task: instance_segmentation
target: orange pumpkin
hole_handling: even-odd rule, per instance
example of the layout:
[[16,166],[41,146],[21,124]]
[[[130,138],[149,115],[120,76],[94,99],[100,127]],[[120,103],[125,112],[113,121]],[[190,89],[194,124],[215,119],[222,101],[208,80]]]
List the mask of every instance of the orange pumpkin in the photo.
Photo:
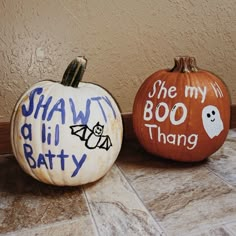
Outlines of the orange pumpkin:
[[145,80],[136,95],[133,107],[133,125],[135,133],[140,143],[148,152],[162,157],[179,161],[185,161],[190,162],[203,160],[219,149],[225,141],[229,129],[230,113],[230,97],[226,86],[220,79],[210,72],[197,68],[195,58],[191,57],[176,57],[174,68],[170,70],[166,69],[157,71]]

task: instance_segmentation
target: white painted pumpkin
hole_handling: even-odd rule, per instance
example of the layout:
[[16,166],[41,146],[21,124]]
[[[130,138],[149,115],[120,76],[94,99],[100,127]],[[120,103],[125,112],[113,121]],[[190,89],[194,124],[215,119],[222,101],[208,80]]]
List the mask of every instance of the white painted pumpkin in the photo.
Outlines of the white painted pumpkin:
[[87,60],[83,57],[78,57],[72,61],[65,72],[62,83],[50,81],[44,81],[37,83],[24,93],[17,103],[13,112],[11,122],[11,142],[14,154],[17,160],[24,171],[36,179],[45,183],[62,186],[66,185],[70,186],[83,184],[95,181],[105,175],[114,163],[118,155],[122,144],[123,130],[121,115],[118,107],[114,100],[108,92],[99,86],[91,83],[86,83],[80,82],[86,66]]

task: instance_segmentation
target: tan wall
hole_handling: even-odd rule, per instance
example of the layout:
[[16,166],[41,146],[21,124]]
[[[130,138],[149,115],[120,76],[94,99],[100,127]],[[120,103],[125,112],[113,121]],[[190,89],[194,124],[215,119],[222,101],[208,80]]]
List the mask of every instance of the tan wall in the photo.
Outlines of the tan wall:
[[158,69],[172,67],[174,56],[189,55],[196,57],[199,67],[212,71],[220,76],[225,81],[229,88],[233,103],[236,104],[236,84],[235,79],[236,69],[236,0],[155,0],[86,0],[0,0],[0,80],[1,84],[0,95],[0,121],[9,121],[13,107],[20,94],[37,81],[48,79],[60,81],[66,66],[76,55],[86,55],[89,61],[84,80],[94,82],[103,86],[111,92],[118,102],[124,113],[132,111],[133,100],[136,92],[144,79]]

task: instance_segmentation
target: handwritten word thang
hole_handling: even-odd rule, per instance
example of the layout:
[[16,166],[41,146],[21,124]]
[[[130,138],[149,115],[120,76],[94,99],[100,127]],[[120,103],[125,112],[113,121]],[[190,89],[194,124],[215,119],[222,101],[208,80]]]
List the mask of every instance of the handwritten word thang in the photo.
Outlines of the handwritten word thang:
[[185,147],[189,150],[193,150],[196,146],[198,142],[198,135],[196,134],[192,134],[188,136],[185,134],[176,134],[166,133],[162,132],[161,127],[156,125],[157,124],[145,124],[145,128],[146,126],[148,128],[149,136],[150,140],[157,140],[159,143],[168,144],[180,146],[184,146]]

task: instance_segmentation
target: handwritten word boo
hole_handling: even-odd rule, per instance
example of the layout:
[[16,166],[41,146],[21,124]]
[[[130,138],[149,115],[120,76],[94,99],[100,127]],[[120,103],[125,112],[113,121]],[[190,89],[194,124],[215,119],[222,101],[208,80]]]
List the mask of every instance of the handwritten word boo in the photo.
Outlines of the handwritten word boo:
[[[177,103],[172,107],[171,111],[169,111],[169,108],[166,102],[160,102],[156,107],[156,109],[153,109],[153,105],[152,101],[148,100],[147,100],[144,108],[143,119],[146,121],[148,121],[152,119],[153,118],[153,114],[155,114],[155,119],[159,122],[164,122],[167,118],[169,114],[169,116],[170,120],[173,125],[179,125],[183,123],[186,119],[187,115],[187,110],[186,106],[182,103],[181,102]],[[176,119],[176,113],[180,108],[182,111],[182,116],[178,119]],[[164,112],[161,116],[160,114],[160,109],[163,108]]]

